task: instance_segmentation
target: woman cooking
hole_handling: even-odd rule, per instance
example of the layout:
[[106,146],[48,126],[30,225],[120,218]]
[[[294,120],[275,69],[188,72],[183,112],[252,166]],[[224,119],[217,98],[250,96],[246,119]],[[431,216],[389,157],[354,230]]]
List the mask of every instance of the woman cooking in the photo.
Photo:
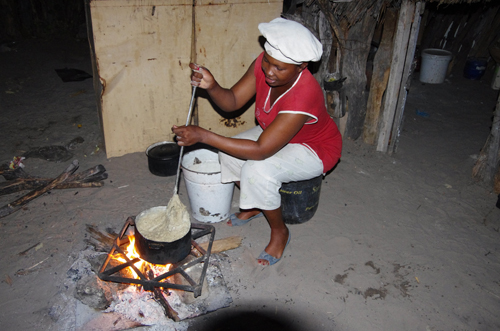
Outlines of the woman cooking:
[[231,112],[241,108],[255,95],[255,115],[259,125],[233,137],[224,137],[197,126],[173,126],[172,130],[176,135],[179,146],[187,146],[200,142],[219,149],[222,183],[234,182],[240,187],[240,212],[231,215],[228,224],[234,226],[240,226],[258,217],[265,216],[271,229],[270,242],[258,258],[258,263],[271,266],[280,260],[292,235],[282,219],[280,189],[282,183],[311,179],[325,173],[333,168],[340,158],[342,146],[342,139],[336,125],[327,112],[321,87],[307,68],[308,62],[321,60],[322,45],[308,29],[299,23],[281,18],[277,18],[268,23],[260,23],[258,28],[267,41],[264,46],[265,51],[260,54],[240,80],[230,89],[222,88],[207,69],[192,63],[191,85],[205,89],[212,100],[224,111]]

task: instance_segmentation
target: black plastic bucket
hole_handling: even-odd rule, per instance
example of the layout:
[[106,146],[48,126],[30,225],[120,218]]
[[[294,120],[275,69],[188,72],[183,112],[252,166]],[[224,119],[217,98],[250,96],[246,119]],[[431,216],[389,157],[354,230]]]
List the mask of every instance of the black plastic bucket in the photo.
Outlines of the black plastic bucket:
[[323,174],[319,176],[308,180],[294,182],[284,183],[280,190],[282,210],[282,214],[285,224],[296,224],[305,223],[313,217],[318,207]]

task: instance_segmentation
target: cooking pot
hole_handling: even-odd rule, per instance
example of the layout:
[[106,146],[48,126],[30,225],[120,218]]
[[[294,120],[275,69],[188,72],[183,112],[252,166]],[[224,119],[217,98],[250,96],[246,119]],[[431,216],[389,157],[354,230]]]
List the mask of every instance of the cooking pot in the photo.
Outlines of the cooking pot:
[[[151,240],[146,238],[141,234],[135,225],[135,247],[137,251],[142,259],[154,264],[173,264],[181,261],[191,252],[191,229],[180,239],[170,242],[160,242]],[[140,218],[148,212],[146,211],[139,214],[136,218],[135,223],[140,222]],[[155,208],[167,208],[164,206],[154,207]]]
[[180,149],[176,142],[163,141],[154,144],[148,147],[146,154],[148,158],[148,164],[150,172],[155,175],[160,176],[171,176],[176,174],[178,165]]

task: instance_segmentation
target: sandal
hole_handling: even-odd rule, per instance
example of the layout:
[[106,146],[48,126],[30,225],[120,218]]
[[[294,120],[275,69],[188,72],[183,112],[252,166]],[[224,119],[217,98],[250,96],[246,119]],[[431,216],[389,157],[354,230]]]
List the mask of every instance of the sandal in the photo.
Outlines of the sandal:
[[260,212],[260,213],[245,220],[239,219],[234,213],[230,215],[231,225],[232,226],[241,226],[247,223],[253,219],[257,218],[262,217],[264,216],[262,212]]
[[284,255],[284,253],[290,241],[291,237],[291,233],[289,233],[289,236],[286,245],[284,249],[281,257],[279,258],[274,257],[268,254],[265,250],[261,253],[257,259],[259,260],[260,259],[265,260],[269,262],[269,265],[273,265],[280,261],[283,257]]

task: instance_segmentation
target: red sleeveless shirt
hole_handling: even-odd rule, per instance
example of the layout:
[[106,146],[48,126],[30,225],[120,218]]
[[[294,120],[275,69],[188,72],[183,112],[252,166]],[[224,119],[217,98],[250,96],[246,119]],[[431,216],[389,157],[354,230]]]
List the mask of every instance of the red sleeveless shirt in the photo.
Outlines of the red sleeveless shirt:
[[256,78],[256,91],[255,114],[256,118],[260,125],[264,130],[276,117],[280,113],[298,113],[307,115],[313,118],[313,120],[308,121],[290,141],[289,143],[301,144],[305,146],[315,153],[323,161],[323,169],[325,173],[333,168],[340,158],[342,147],[342,138],[337,126],[326,110],[323,92],[319,84],[307,68],[302,71],[293,86],[277,99],[272,106],[269,99],[271,88],[265,81],[265,76],[261,68],[261,64],[264,53],[261,53],[256,60],[255,65],[254,74]]

